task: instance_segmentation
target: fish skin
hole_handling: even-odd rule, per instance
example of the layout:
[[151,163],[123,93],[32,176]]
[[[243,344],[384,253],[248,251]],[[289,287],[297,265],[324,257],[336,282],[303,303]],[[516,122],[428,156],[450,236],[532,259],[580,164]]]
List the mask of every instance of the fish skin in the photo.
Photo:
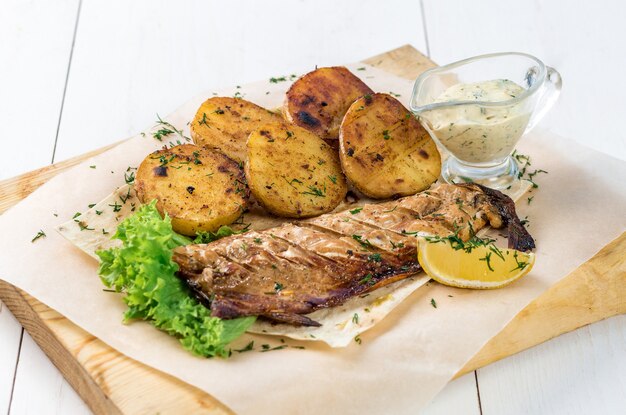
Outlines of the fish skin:
[[253,231],[224,238],[209,244],[183,246],[174,250],[173,259],[179,266],[178,274],[187,284],[198,299],[211,308],[213,317],[232,318],[251,315],[259,316],[278,322],[295,325],[316,326],[321,325],[305,315],[318,309],[341,305],[348,299],[413,275],[421,270],[416,255],[417,239],[413,236],[418,232],[445,237],[456,232],[464,240],[470,239],[473,234],[488,225],[497,228],[506,227],[509,233],[509,247],[525,251],[535,248],[534,241],[516,215],[514,202],[503,193],[472,183],[454,185],[442,184],[429,191],[383,203],[366,205],[358,212],[343,211],[260,231]]

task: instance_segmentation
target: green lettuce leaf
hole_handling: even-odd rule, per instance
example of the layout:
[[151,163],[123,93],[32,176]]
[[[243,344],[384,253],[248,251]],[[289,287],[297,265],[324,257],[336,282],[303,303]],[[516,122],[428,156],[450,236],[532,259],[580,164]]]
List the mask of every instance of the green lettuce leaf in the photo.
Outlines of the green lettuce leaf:
[[241,230],[235,230],[228,226],[223,225],[215,232],[211,232],[199,231],[196,233],[196,237],[193,242],[195,244],[206,244],[222,238],[228,236],[245,233],[248,229],[247,227]]
[[172,259],[172,250],[179,246],[189,244],[190,240],[174,232],[169,217],[162,218],[156,208],[154,202],[139,208],[137,212],[120,223],[113,237],[122,241],[122,247],[96,252],[101,260],[99,274],[104,285],[117,291],[125,293],[124,300],[128,307],[124,315],[125,322],[135,319],[142,319],[151,322],[154,326],[179,339],[184,348],[199,356],[211,357],[215,356],[226,357],[231,353],[226,346],[242,334],[255,320],[255,316],[230,320],[224,320],[210,316],[210,310],[198,302],[191,294],[186,286],[175,274],[179,267]]

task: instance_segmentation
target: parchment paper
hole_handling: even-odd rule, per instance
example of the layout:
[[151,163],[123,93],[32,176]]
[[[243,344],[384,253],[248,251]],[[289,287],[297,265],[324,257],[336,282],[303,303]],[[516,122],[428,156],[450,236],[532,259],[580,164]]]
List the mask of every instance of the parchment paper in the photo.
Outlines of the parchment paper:
[[[454,289],[431,283],[415,292],[384,320],[361,337],[362,342],[343,349],[332,349],[322,344],[306,344],[306,349],[287,348],[266,353],[250,352],[234,355],[227,360],[197,358],[184,351],[174,339],[141,322],[123,326],[120,322],[124,306],[118,294],[104,292],[97,276],[97,263],[53,231],[54,227],[108,195],[112,189],[124,183],[123,174],[129,166],[135,166],[155,145],[151,138],[139,136],[56,177],[0,217],[0,276],[38,299],[126,355],[177,377],[207,391],[239,413],[414,413],[428,403],[464,364],[529,302],[589,258],[626,229],[626,164],[549,133],[535,133],[524,139],[518,147],[521,152],[532,156],[533,167],[548,170],[549,174],[535,177],[540,184],[531,203],[519,203],[518,213],[530,219],[530,231],[537,240],[537,260],[532,272],[520,281],[500,290],[478,291]],[[364,71],[356,71],[357,64],[350,68],[376,91],[399,93],[405,104],[413,84],[369,67]],[[222,92],[230,96],[240,91],[248,99],[268,107],[279,106],[288,83],[273,84],[262,82]],[[167,119],[177,126],[186,125],[199,105],[210,93],[191,101]],[[261,336],[249,335],[242,343],[254,338],[256,346],[271,342]],[[41,228],[48,236],[30,242]],[[437,301],[437,309],[430,306],[431,297]]]

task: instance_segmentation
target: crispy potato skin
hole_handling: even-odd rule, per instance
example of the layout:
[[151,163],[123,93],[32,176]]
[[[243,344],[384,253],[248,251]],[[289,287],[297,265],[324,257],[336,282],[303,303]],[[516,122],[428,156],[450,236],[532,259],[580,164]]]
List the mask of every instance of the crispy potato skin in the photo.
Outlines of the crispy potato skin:
[[157,198],[157,208],[162,215],[166,213],[171,217],[173,229],[181,234],[193,236],[198,231],[216,231],[220,226],[229,224],[238,219],[246,207],[249,194],[244,175],[237,163],[219,152],[186,143],[169,149],[159,150],[147,156],[138,168],[135,181],[135,188],[140,201],[145,204]]
[[247,160],[245,164],[245,173],[252,193],[262,206],[275,215],[286,217],[299,218],[314,216],[331,211],[342,201],[347,192],[347,184],[341,168],[337,152],[321,139],[308,130],[282,122],[267,124],[250,134],[247,144]]
[[351,105],[342,122],[339,139],[341,164],[346,175],[355,188],[370,197],[380,199],[414,194],[427,188],[439,177],[441,170],[441,159],[435,143],[417,120],[399,101],[390,95],[377,93],[360,98]]
[[191,136],[195,144],[218,150],[237,162],[241,162],[245,159],[247,138],[250,133],[261,125],[271,122],[282,120],[280,114],[274,113],[251,102],[239,98],[223,97],[214,97],[205,101],[199,108],[190,126]]
[[324,139],[337,139],[341,122],[349,106],[358,98],[364,95],[374,93],[371,89],[345,67],[327,67],[317,69],[306,74],[294,82],[287,92],[283,108],[283,115],[289,122],[304,128]]

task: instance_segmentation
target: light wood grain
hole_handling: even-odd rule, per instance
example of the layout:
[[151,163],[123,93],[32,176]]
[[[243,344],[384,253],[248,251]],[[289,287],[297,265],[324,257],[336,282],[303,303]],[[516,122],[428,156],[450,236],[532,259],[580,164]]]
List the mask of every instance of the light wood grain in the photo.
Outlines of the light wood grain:
[[[175,396],[176,410],[181,411],[181,402],[188,406],[190,412],[208,411],[212,413],[223,413],[227,410],[208,395],[169,376],[131,360],[118,353],[24,293],[4,283],[0,287],[0,298],[6,298],[8,305],[87,403],[97,413],[108,413],[115,410],[130,413],[143,412],[147,402],[157,402],[161,413],[174,409],[168,398]],[[619,239],[606,248],[579,272],[575,272],[562,281],[555,298],[542,296],[508,325],[504,333],[510,337],[504,338],[502,334],[493,339],[460,373],[468,371],[539,343],[547,339],[599,319],[625,312],[623,297],[596,295],[606,289],[612,289],[616,293],[624,292],[623,256],[626,237],[622,235]],[[435,65],[409,45],[365,61],[395,73],[390,61],[401,62],[399,74],[412,78],[429,66]],[[0,189],[17,190],[22,198],[44,181],[33,182],[38,175],[34,172],[14,179],[7,183],[0,183]],[[2,197],[0,201],[0,212],[16,203],[21,197]],[[557,296],[568,290],[574,294],[578,305],[583,298],[584,306],[577,306],[567,301],[573,297]],[[147,399],[131,399],[138,394],[153,393],[154,401]],[[61,171],[60,167],[47,169],[43,172],[51,177]],[[535,324],[534,329],[524,333],[524,324]],[[596,287],[596,281],[600,284],[598,291],[589,290]],[[146,379],[138,385],[136,379]],[[167,394],[160,392],[166,386]],[[590,291],[595,295],[583,296]]]
[[12,312],[88,405],[92,411],[98,414],[126,413],[130,414],[147,413],[176,414],[181,413],[197,413],[228,414],[229,410],[203,392],[170,376],[128,358],[73,324],[55,311],[47,307],[29,295],[4,282],[0,282],[0,295]]
[[419,412],[420,415],[448,415],[452,414],[473,415],[481,415],[480,405],[477,390],[477,386],[474,371],[448,383],[444,389],[439,393],[429,405]]
[[0,413],[8,413],[9,405],[15,370],[18,354],[22,329],[20,325],[12,315],[4,304],[0,301],[0,398]]
[[23,174],[0,182],[0,214],[16,204],[49,180],[64,170],[74,166],[89,158],[108,150],[119,144],[119,142],[88,152],[83,155],[72,158],[32,171]]
[[[0,4],[0,123],[2,130],[0,141],[7,155],[0,165],[0,180],[5,179],[46,164],[51,160],[59,116],[78,6],[78,0],[61,0],[54,2],[39,1],[35,3],[18,0],[4,0]],[[23,328],[0,301],[0,414],[8,413]]]
[[[70,414],[75,415],[91,413],[85,402],[65,379],[63,375],[50,360],[32,338],[27,331],[24,331],[23,341],[21,345],[18,364],[16,369],[14,385],[9,415],[14,414],[59,415]],[[28,377],[27,373],[37,373],[37,376]]]
[[570,414],[574,415],[601,414],[626,414],[626,350],[626,315],[620,315],[588,326],[567,334],[484,368],[478,371],[483,415],[506,414],[510,415],[533,414]]
[[0,123],[2,127],[2,143],[10,140],[11,156],[3,158],[0,168],[0,179],[4,179],[51,162],[70,55],[79,0],[61,0],[53,2],[39,1],[5,0],[0,3]]
[[57,147],[58,160],[69,158],[110,143],[112,137],[127,137],[156,122],[155,112],[164,115],[176,110],[179,104],[200,93],[277,76],[308,72],[315,67],[359,60],[375,51],[384,51],[408,42],[425,51],[419,3],[402,0],[386,0],[385,5],[385,18],[380,18],[380,0],[305,0],[292,4],[283,0],[238,0],[234,1],[200,0],[173,1],[163,0],[118,0],[100,1],[84,0],[83,4]]

